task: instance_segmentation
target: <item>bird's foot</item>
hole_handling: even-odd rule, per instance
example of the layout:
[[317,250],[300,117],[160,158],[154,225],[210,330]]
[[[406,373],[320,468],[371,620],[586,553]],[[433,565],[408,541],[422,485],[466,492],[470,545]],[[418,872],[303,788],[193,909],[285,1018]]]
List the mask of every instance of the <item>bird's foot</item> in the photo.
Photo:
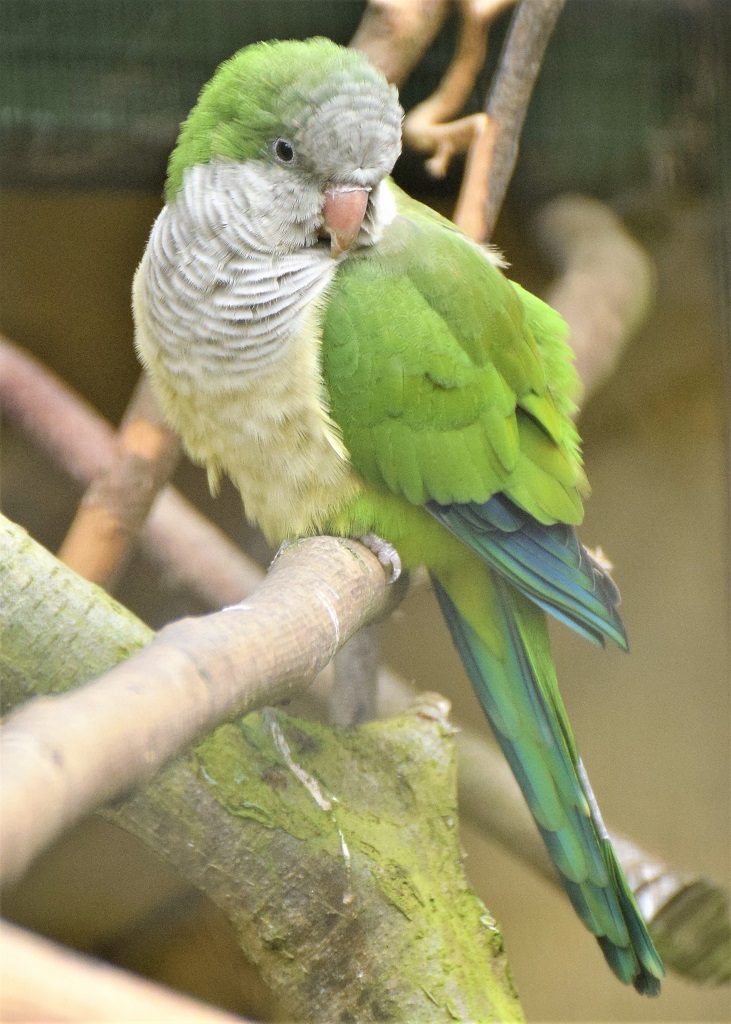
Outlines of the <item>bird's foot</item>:
[[378,559],[381,564],[386,568],[391,568],[391,576],[390,583],[396,583],[402,572],[402,565],[400,557],[395,547],[388,542],[373,533],[370,533],[356,538],[367,547]]

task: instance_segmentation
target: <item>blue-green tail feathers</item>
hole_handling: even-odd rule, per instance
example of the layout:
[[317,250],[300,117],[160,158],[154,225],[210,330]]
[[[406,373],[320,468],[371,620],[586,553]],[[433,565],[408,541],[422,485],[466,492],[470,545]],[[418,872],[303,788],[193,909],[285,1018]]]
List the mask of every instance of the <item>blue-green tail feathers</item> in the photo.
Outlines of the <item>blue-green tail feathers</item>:
[[497,655],[460,614],[439,580],[434,579],[437,597],[456,646],[498,740],[524,794],[543,839],[576,912],[597,938],[611,969],[621,980],[645,994],[657,994],[664,971],[608,837],[574,743],[556,683],[543,611],[488,569],[491,573],[495,596],[494,608],[485,610],[487,616],[496,613],[506,649]]
[[608,638],[624,649],[628,647],[627,636],[618,612],[619,594],[610,576],[580,543],[573,528],[563,523],[543,525],[502,494],[496,494],[484,503],[457,504],[446,506],[431,502],[426,505],[430,513],[535,603],[596,644],[602,646]]

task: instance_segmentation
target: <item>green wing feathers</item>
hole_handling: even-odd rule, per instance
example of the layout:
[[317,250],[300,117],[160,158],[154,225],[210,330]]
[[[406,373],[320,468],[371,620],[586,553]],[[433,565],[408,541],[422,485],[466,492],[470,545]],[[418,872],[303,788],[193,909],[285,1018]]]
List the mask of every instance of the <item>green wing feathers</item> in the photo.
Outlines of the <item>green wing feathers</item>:
[[[587,490],[580,459],[576,431],[570,417],[575,378],[560,316],[507,280],[479,248],[436,214],[412,215],[423,207],[409,200],[409,216],[398,216],[378,246],[345,262],[339,269],[324,312],[322,358],[333,418],[339,423],[354,466],[368,482],[405,496],[412,504],[484,501],[501,490],[542,522],[579,522],[583,516],[582,496]],[[547,371],[554,376],[562,391],[553,388]]]
[[461,612],[443,584],[435,578],[438,600],[458,650],[498,740],[522,790],[546,846],[574,908],[588,929],[597,937],[605,957],[618,977],[644,994],[657,994],[664,971],[608,837],[573,739],[557,685],[543,612],[487,568],[490,577],[491,607],[483,609],[483,615],[498,624],[503,643],[498,649],[490,638],[485,639]]

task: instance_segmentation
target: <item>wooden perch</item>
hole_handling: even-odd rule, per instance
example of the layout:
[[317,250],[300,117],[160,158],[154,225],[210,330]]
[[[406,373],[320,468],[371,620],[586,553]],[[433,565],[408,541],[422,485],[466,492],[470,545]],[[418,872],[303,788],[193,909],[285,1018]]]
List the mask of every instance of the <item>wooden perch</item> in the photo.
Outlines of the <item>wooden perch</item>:
[[3,1022],[98,1022],[154,1022],[158,1024],[248,1024],[245,1020],[185,997],[87,956],[66,949],[5,922],[0,922],[0,988]]
[[[293,1020],[430,1021],[523,1019],[508,977],[498,930],[482,904],[471,894],[462,875],[457,823],[453,734],[439,701],[423,702],[407,717],[340,733],[313,723],[294,722],[273,710],[219,730],[107,816],[137,835],[220,906],[234,925],[244,949]],[[45,817],[59,818],[51,806],[66,795],[48,775],[49,762],[71,790],[89,792],[89,779],[73,768],[85,760],[88,774],[107,777],[93,782],[96,803],[129,788],[134,779],[145,778],[171,748],[158,706],[179,730],[186,705],[178,674],[200,655],[208,674],[199,684],[209,724],[220,719],[221,700],[216,701],[216,662],[191,639],[191,620],[183,621],[188,656],[169,666],[174,644],[167,643],[167,681],[139,678],[131,695],[109,685],[115,673],[63,696],[36,701],[10,717],[2,733],[4,763],[2,862],[8,877],[17,864],[18,806],[23,790],[34,800],[34,816],[22,817],[22,827],[46,836]],[[0,535],[4,592],[8,598],[7,644],[1,654],[26,691],[32,677],[58,686],[68,663],[49,664],[39,620],[75,624],[100,591],[68,570],[9,523]],[[281,567],[271,592],[286,606],[291,602],[292,567],[300,565],[312,605],[313,558],[330,569],[317,585],[347,635],[348,623],[335,589],[341,585],[362,607],[364,595],[340,550],[324,563],[321,538],[288,547],[276,562]],[[309,641],[294,642],[284,613],[252,596],[245,610],[229,610],[207,620],[229,618],[228,642],[215,645],[222,663],[236,660],[240,631],[262,633],[262,625],[277,613],[280,628],[244,649],[266,675],[266,660],[309,647]],[[144,626],[130,631],[130,615],[105,594],[100,606],[108,622],[94,621],[85,649],[90,659],[82,679],[92,673],[95,658],[107,662],[115,645],[144,643]],[[109,723],[116,718],[129,733],[126,707],[134,702],[140,742],[124,762],[97,751],[88,736],[98,735],[107,752],[116,745]],[[361,583],[378,594],[385,588],[381,566],[366,552],[372,566],[360,565]],[[333,636],[324,643],[316,622],[301,622],[317,647],[334,648]],[[155,641],[119,668],[116,676],[154,651]],[[320,656],[303,653],[313,670]],[[42,611],[36,602],[39,587],[45,592]],[[28,780],[46,784],[36,794]],[[235,619],[251,618],[249,631]]]
[[[355,630],[386,611],[392,595],[382,566],[371,552],[355,541],[323,537],[292,543],[280,553],[258,590],[247,601],[210,616],[180,620],[164,628],[145,649],[82,690],[34,701],[11,714],[2,729],[3,789],[0,803],[2,824],[2,879],[17,878],[29,861],[60,831],[96,807],[143,783],[175,756],[222,722],[264,705],[282,700],[305,688]],[[44,614],[52,620],[57,612],[43,594]]]
[[[31,693],[42,694],[69,689],[105,670],[152,639],[152,632],[104,592],[80,579],[17,527],[5,520],[0,535],[0,585],[4,598],[4,643],[0,651],[0,668],[5,682],[4,695],[10,706]],[[720,982],[726,978],[731,939],[727,893],[713,882],[678,872],[619,840],[620,857],[631,856],[625,866],[636,883],[652,932],[669,967],[686,977]],[[498,751],[466,730],[456,735],[459,758],[459,793],[462,814],[480,830],[504,844],[511,854],[522,858],[554,884],[558,884],[509,768]],[[380,672],[381,715],[396,715],[414,703],[414,690],[388,672]],[[327,685],[321,678],[311,693],[325,703]],[[42,816],[54,810],[43,806],[38,813]],[[53,664],[47,656],[49,647],[55,651]]]

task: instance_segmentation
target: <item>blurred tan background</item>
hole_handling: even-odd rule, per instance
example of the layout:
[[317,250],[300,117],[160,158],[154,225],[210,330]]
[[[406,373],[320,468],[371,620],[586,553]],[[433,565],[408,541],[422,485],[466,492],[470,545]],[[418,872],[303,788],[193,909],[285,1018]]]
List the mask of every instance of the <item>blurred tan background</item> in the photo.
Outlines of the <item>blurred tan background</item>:
[[[606,187],[656,262],[659,276],[656,309],[609,381],[584,408],[580,423],[593,495],[581,536],[588,545],[601,545],[615,564],[632,654],[597,651],[566,630],[554,630],[559,679],[587,767],[607,823],[675,866],[729,883],[731,745],[728,325],[726,200],[713,175],[694,172],[661,188],[663,177],[629,169]],[[107,416],[119,419],[136,379],[129,297],[132,275],[160,202],[160,189],[21,182],[7,175],[0,199],[0,330],[44,360]],[[87,822],[41,859],[4,904],[10,918],[243,1012],[266,1014],[266,997],[243,963],[223,920],[131,840],[100,823]],[[728,990],[699,989],[669,977],[659,1000],[643,1000],[617,983],[563,896],[486,842],[464,830],[468,876],[500,923],[525,1012],[531,1021],[722,1021],[731,1019]],[[429,591],[411,594],[388,628],[387,662],[425,689],[440,690],[454,702],[454,720],[481,729],[482,717]],[[8,425],[2,434],[3,510],[52,549],[59,546],[80,492]],[[539,291],[550,274],[531,242],[530,215],[564,176],[567,188],[587,185],[587,166],[579,182],[556,169],[571,165],[565,148],[547,161],[543,181],[534,178],[549,129],[539,121],[497,233],[518,281]],[[126,574],[118,596],[153,625],[193,609],[180,593],[161,596],[138,559]],[[213,503],[201,473],[186,465],[177,482],[234,535],[247,540],[237,498],[230,487]],[[551,97],[536,98],[545,120]],[[580,72],[590,63],[586,54],[577,58]],[[722,139],[703,143],[712,155]],[[585,21],[596,7],[583,0]]]

